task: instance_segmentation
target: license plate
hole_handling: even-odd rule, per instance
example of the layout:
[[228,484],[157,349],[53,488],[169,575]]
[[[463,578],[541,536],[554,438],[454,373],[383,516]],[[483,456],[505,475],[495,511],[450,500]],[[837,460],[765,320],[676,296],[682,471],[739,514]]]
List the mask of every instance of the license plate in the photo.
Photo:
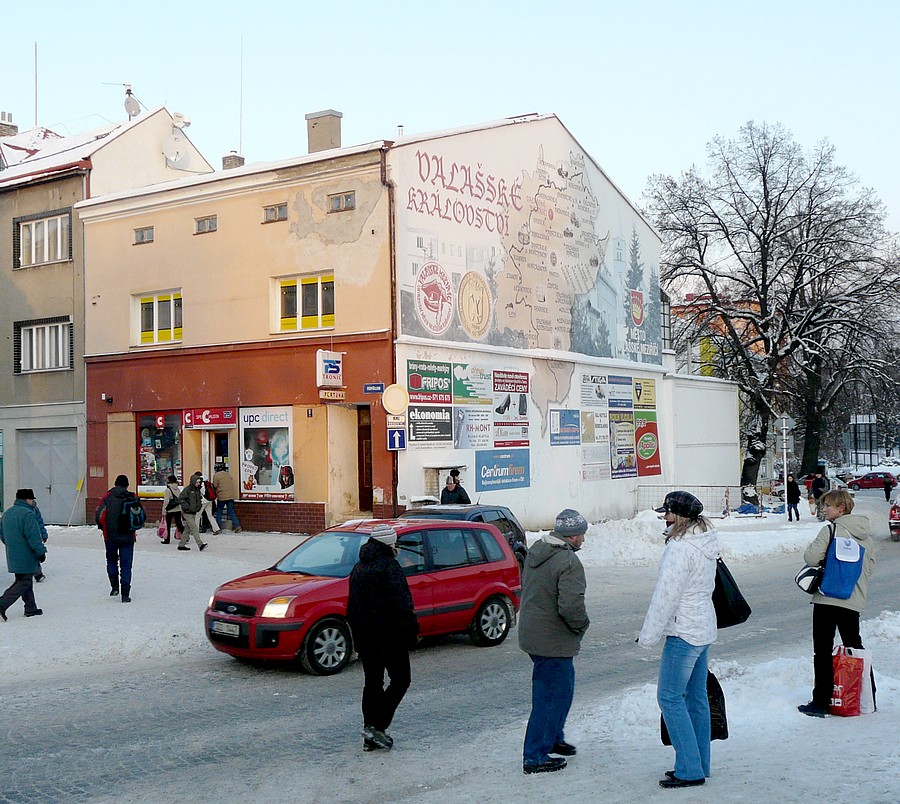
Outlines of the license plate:
[[237,637],[240,636],[240,625],[221,621],[212,621],[210,625],[210,630],[217,633],[225,635]]

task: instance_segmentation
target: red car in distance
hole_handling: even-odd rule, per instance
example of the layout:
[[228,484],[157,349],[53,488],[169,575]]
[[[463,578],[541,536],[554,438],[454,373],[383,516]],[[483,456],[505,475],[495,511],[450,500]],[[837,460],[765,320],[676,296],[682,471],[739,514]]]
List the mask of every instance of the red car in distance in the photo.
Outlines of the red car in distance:
[[897,484],[897,479],[892,473],[886,472],[870,472],[859,477],[851,479],[848,483],[849,487],[855,491],[862,489],[884,489],[885,478],[889,479],[892,488],[895,488]]
[[205,631],[214,648],[241,659],[296,661],[308,672],[318,675],[338,674],[350,661],[353,651],[353,638],[346,616],[350,573],[357,561],[360,549],[376,525],[386,523],[398,531],[398,561],[406,574],[422,636],[467,632],[477,646],[493,646],[504,642],[514,622],[520,601],[521,589],[518,565],[507,540],[494,525],[463,521],[363,520],[328,529],[305,540],[273,566],[222,584],[214,593],[205,612]]

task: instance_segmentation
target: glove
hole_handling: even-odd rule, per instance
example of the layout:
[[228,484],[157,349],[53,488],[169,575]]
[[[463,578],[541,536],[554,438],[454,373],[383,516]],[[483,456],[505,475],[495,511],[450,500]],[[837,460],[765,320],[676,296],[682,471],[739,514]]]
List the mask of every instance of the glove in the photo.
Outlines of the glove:
[[38,557],[39,564],[40,563],[44,563],[44,562],[46,558],[46,553]]

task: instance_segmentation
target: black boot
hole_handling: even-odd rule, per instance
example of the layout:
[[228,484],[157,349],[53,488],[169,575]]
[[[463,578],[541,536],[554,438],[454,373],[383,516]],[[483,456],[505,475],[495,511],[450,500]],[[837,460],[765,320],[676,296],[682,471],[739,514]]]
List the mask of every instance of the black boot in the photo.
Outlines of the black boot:
[[123,582],[121,592],[121,599],[122,603],[131,603],[130,592],[130,584],[124,584]]
[[119,581],[118,576],[110,575],[109,576],[111,588],[110,596],[117,596],[120,590],[119,585]]

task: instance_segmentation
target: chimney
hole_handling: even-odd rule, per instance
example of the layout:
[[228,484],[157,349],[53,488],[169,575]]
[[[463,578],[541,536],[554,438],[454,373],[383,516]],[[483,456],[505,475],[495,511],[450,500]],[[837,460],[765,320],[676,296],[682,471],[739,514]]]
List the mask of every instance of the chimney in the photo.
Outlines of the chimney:
[[243,156],[239,155],[236,151],[232,150],[227,155],[222,158],[222,164],[223,170],[228,170],[241,167],[245,164],[245,160]]
[[342,113],[329,109],[313,113],[306,114],[305,118],[307,122],[308,138],[308,154],[341,147],[341,123]]
[[8,112],[0,112],[0,137],[7,137],[17,135],[19,130],[17,125],[13,124],[12,119],[12,113]]

